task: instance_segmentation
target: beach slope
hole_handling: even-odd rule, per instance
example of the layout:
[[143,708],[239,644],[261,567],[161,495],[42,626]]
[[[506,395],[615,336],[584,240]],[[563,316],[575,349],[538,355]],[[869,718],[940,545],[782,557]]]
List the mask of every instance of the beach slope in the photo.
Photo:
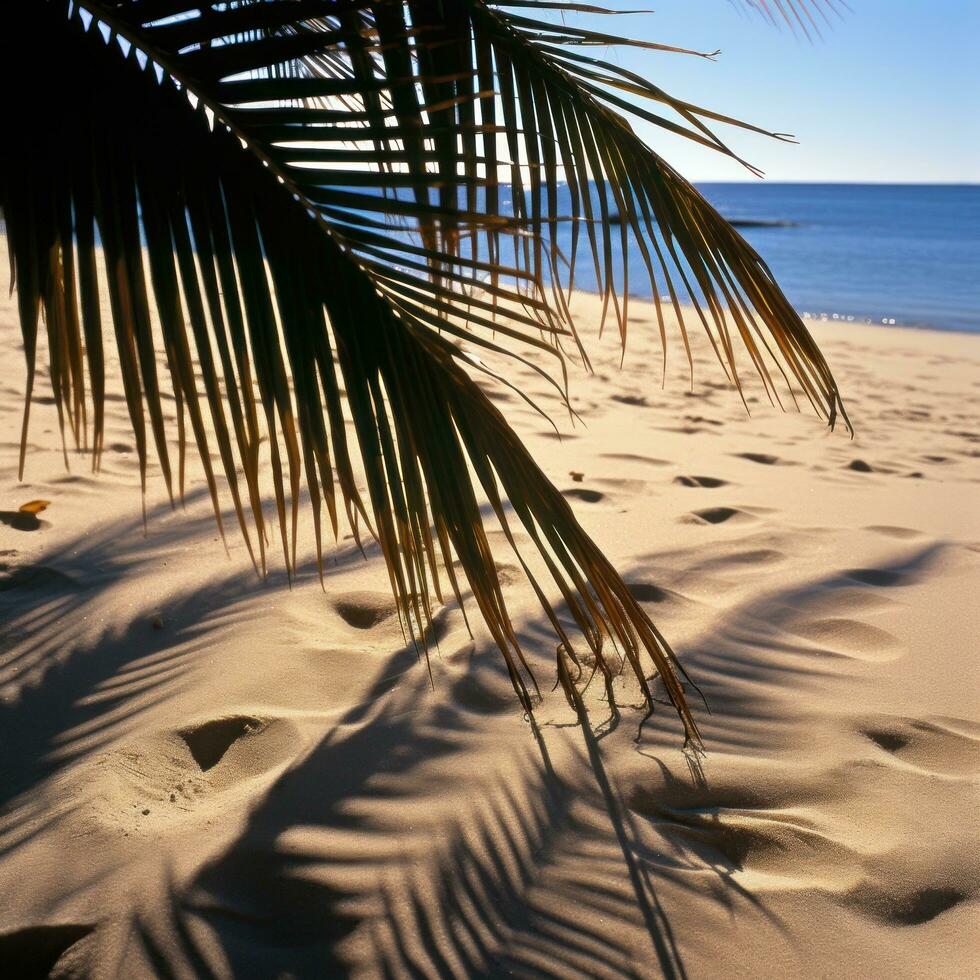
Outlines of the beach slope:
[[[14,301],[0,307],[0,954],[4,976],[433,977],[974,977],[980,925],[978,810],[980,766],[980,337],[820,323],[812,327],[838,377],[857,435],[828,431],[810,415],[771,407],[758,384],[746,383],[746,406],[700,342],[692,388],[681,343],[672,343],[665,386],[655,309],[632,300],[626,364],[611,337],[598,345],[593,376],[572,372],[573,404],[585,422],[572,425],[534,372],[518,366],[512,380],[553,414],[558,432],[506,387],[491,393],[670,641],[708,707],[688,685],[707,754],[685,756],[675,715],[666,704],[636,738],[641,713],[630,709],[602,739],[586,738],[553,682],[555,653],[540,611],[501,532],[490,534],[518,631],[542,689],[538,740],[517,706],[500,657],[470,607],[471,637],[455,602],[437,610],[427,666],[403,637],[376,549],[360,553],[349,535],[329,550],[321,590],[304,513],[298,575],[291,588],[273,557],[267,581],[258,580],[232,522],[224,548],[190,459],[186,504],[171,511],[158,470],[151,466],[144,530],[134,443],[118,378],[110,385],[104,467],[94,476],[85,456],[69,451],[66,472],[51,394],[39,378],[24,484],[16,478],[25,370]],[[601,318],[598,298],[578,295],[575,310],[587,336]],[[594,683],[584,701],[600,733],[609,713]],[[19,508],[36,499],[51,502],[36,514]]]

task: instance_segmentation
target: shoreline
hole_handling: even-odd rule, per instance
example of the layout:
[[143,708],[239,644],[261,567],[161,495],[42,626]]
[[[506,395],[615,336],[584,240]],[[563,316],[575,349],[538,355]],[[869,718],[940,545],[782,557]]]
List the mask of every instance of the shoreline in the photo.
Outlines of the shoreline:
[[903,322],[893,318],[879,318],[876,322],[875,318],[837,314],[804,312],[799,314],[804,323],[828,323],[850,326],[871,327],[876,329],[899,330],[970,336],[980,336],[980,326],[974,327],[947,326],[924,322],[919,323]]
[[[897,318],[883,317],[876,318],[867,315],[826,312],[813,312],[797,310],[798,315],[806,323],[824,323],[858,327],[871,327],[876,329],[901,330],[970,336],[980,336],[980,311],[971,326],[961,326],[939,325],[933,322],[904,322]],[[653,304],[654,300],[652,296],[630,291],[629,296],[630,302],[636,301]],[[576,288],[575,291],[597,297],[602,295],[596,291]],[[685,311],[693,310],[693,305],[690,301],[680,304]],[[661,297],[661,303],[670,304],[670,296]]]

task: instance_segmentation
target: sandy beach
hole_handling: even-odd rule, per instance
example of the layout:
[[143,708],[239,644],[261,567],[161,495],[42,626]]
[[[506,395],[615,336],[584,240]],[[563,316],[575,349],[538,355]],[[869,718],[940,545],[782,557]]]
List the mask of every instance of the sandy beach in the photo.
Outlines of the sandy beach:
[[[747,379],[747,410],[698,335],[692,389],[682,345],[673,339],[664,386],[654,307],[631,300],[628,352],[621,370],[616,337],[593,344],[595,375],[572,370],[574,426],[534,371],[517,365],[511,379],[552,413],[558,432],[503,386],[492,395],[674,647],[710,709],[688,688],[707,754],[685,756],[679,723],[666,704],[637,737],[638,710],[602,739],[586,738],[554,682],[554,647],[539,608],[501,532],[491,536],[524,649],[541,685],[540,743],[519,709],[500,656],[471,608],[472,638],[455,602],[437,612],[429,671],[401,634],[381,557],[345,538],[327,551],[325,589],[318,584],[308,514],[301,517],[299,573],[291,589],[273,556],[267,581],[257,578],[231,519],[224,549],[190,453],[185,507],[171,511],[158,470],[151,467],[144,533],[133,437],[117,375],[109,392],[102,473],[73,451],[66,472],[54,408],[42,377],[32,416],[25,483],[16,479],[25,372],[15,302],[8,301],[4,260],[0,307],[0,961],[5,976],[199,977],[976,977],[980,934],[980,666],[980,336],[826,323],[811,325],[838,378],[857,435],[829,431],[808,412],[781,412]],[[584,337],[594,338],[599,299],[579,294],[575,308]],[[584,696],[595,725],[607,717],[597,683]],[[36,515],[18,511],[32,499],[51,503]]]

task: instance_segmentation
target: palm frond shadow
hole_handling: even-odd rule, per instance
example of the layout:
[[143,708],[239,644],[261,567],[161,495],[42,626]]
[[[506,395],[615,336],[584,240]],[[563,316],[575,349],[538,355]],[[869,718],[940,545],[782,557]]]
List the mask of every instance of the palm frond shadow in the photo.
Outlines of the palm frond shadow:
[[[44,800],[33,792],[46,780],[58,775],[84,754],[93,753],[136,726],[143,715],[193,682],[194,662],[208,644],[208,635],[217,620],[236,620],[257,592],[268,600],[275,589],[287,585],[285,576],[272,573],[260,582],[251,569],[229,558],[226,573],[204,593],[195,590],[167,597],[165,630],[152,627],[152,607],[137,610],[121,631],[114,624],[92,631],[86,624],[101,621],[105,598],[140,565],[157,563],[182,541],[194,540],[212,528],[211,516],[173,515],[171,506],[162,504],[148,512],[145,519],[109,525],[73,539],[31,564],[8,564],[0,568],[0,634],[5,640],[0,669],[8,694],[0,703],[0,738],[9,749],[0,765],[4,777],[0,791],[0,844],[5,850],[24,841],[16,829],[25,825],[25,814],[44,812]],[[422,649],[409,643],[379,676],[362,707],[351,711],[353,721],[422,656]],[[326,560],[327,570],[338,571],[379,559],[378,544],[368,541],[361,546],[342,542]],[[310,555],[297,563],[293,580],[300,588],[316,588],[318,561]],[[437,654],[439,629],[450,609],[445,607],[434,615],[432,628],[426,635]],[[186,495],[186,504],[192,507],[207,495],[203,489]]]
[[[705,738],[705,749],[732,749],[755,753],[785,746],[798,734],[800,719],[798,711],[786,716],[771,710],[772,701],[790,689],[830,683],[842,655],[828,642],[799,635],[793,623],[828,616],[827,610],[848,593],[865,594],[871,602],[890,590],[922,580],[937,564],[949,546],[940,540],[911,549],[872,568],[841,569],[794,585],[763,588],[755,598],[728,608],[683,648],[685,667],[701,688],[712,714]],[[695,550],[648,556],[631,573],[631,578],[645,578],[644,571],[656,571],[658,580],[680,585],[701,580],[715,559],[699,557]],[[655,744],[669,745],[669,730],[656,713],[643,731],[650,733]],[[664,569],[673,566],[682,570],[669,576]],[[740,567],[740,578],[751,572]]]
[[[877,591],[916,583],[933,571],[948,545],[940,541],[915,548],[871,568],[843,569],[783,588],[781,583],[755,598],[726,609],[716,624],[710,624],[683,649],[686,665],[703,690],[712,715],[704,725],[707,757],[702,779],[680,773],[663,761],[671,753],[669,731],[657,717],[645,728],[639,751],[659,765],[661,780],[637,781],[626,787],[624,818],[630,827],[641,867],[658,881],[688,887],[693,872],[704,886],[703,871],[710,868],[715,877],[709,890],[714,900],[731,907],[736,900],[749,903],[780,933],[785,928],[761,898],[741,886],[737,877],[743,868],[747,842],[732,833],[724,817],[729,813],[823,799],[827,791],[796,775],[774,801],[771,790],[744,784],[744,771],[735,769],[736,778],[723,776],[717,786],[712,779],[713,753],[740,755],[747,760],[757,759],[768,768],[776,754],[801,750],[812,739],[815,728],[829,720],[799,713],[798,706],[784,722],[778,720],[787,713],[776,703],[803,688],[841,686],[841,654],[793,631],[795,619],[826,610],[842,592],[865,591],[873,602]],[[651,566],[663,572],[665,556],[651,556]],[[686,553],[680,563],[689,575],[694,558]],[[632,574],[642,575],[642,566]]]
[[[368,695],[256,802],[242,833],[229,848],[188,880],[164,881],[164,903],[146,903],[133,922],[140,956],[160,975],[265,976],[287,958],[296,977],[344,972],[348,945],[369,936],[378,975],[644,976],[615,935],[604,932],[601,920],[621,922],[648,934],[661,974],[684,977],[683,957],[671,935],[665,890],[704,889],[704,870],[714,872],[713,899],[725,905],[748,901],[780,927],[762,900],[739,886],[737,861],[701,843],[684,817],[692,806],[699,812],[697,830],[727,803],[711,783],[711,757],[701,782],[679,768],[668,727],[654,719],[639,747],[660,770],[639,787],[622,781],[616,755],[605,759],[593,737],[579,750],[575,728],[546,728],[542,736],[553,752],[540,756],[522,727],[516,757],[466,785],[476,804],[461,810],[438,805],[455,761],[494,732],[494,717],[465,710],[439,696],[446,679],[437,675],[435,696],[413,645],[407,643],[380,667]],[[873,569],[844,570],[785,588],[780,582],[759,597],[726,610],[724,621],[710,625],[684,650],[692,675],[704,689],[714,713],[705,733],[708,748],[765,755],[794,734],[773,729],[771,697],[802,684],[830,683],[819,649],[792,636],[772,610],[805,608],[844,589],[899,586],[929,572],[943,546],[929,544]],[[520,630],[529,648],[545,648],[548,632],[533,621]],[[404,835],[403,806],[421,804],[419,836]],[[465,671],[504,671],[498,662],[476,655]],[[556,744],[572,748],[559,764],[551,764]],[[664,568],[664,556],[651,556],[648,567]],[[648,566],[640,565],[628,577],[642,579]],[[685,555],[676,563],[687,569],[694,559]]]
[[[827,721],[782,709],[778,702],[806,689],[841,685],[842,653],[795,632],[795,622],[823,615],[844,593],[865,593],[869,602],[882,602],[880,591],[911,585],[933,573],[948,545],[938,542],[916,547],[870,568],[843,569],[787,586],[781,581],[752,591],[755,598],[727,607],[713,621],[706,608],[704,627],[680,649],[688,672],[703,692],[711,717],[703,720],[705,765],[688,770],[678,760],[666,719],[658,712],[645,725],[637,749],[656,766],[659,774],[638,779],[633,770],[622,771],[623,756],[610,755],[608,780],[614,801],[605,800],[605,810],[613,814],[617,806],[638,872],[654,884],[705,890],[705,869],[714,875],[707,889],[713,900],[733,909],[736,902],[750,905],[781,933],[785,927],[761,897],[745,889],[737,878],[744,869],[743,842],[729,832],[724,820],[726,811],[769,806],[765,794],[748,786],[734,787],[726,777],[717,786],[712,778],[713,757],[734,754],[769,764],[778,753],[801,749],[812,736],[813,726]],[[651,576],[678,586],[689,579],[701,582],[704,571],[718,559],[684,551],[649,555],[628,571],[627,581],[649,581]],[[532,650],[548,639],[538,624],[526,624],[521,637]],[[603,758],[590,751],[590,761],[601,786]],[[788,795],[807,793],[806,783],[794,783]]]
[[[10,561],[0,562],[0,635],[5,641],[0,660],[0,686],[13,686],[17,692],[0,703],[0,714],[15,719],[19,712],[28,714],[28,701],[42,687],[55,687],[43,681],[48,670],[74,669],[76,659],[85,655],[69,623],[87,621],[88,611],[98,609],[103,600],[140,565],[159,563],[180,542],[196,539],[213,529],[213,518],[174,513],[173,505],[161,504],[148,511],[143,520],[135,518],[122,523],[105,524],[43,554],[38,561],[27,564]],[[218,612],[226,601],[231,612],[237,600],[263,590],[288,584],[285,574],[271,570],[261,580],[235,557],[227,558],[227,572],[208,606]],[[323,562],[327,574],[378,559],[380,552],[377,542],[340,541]],[[304,587],[318,578],[318,561],[313,555],[299,558],[292,578]],[[191,507],[208,496],[203,488],[185,494],[184,505]],[[192,597],[177,598],[179,614],[190,622]],[[102,638],[97,635],[85,641],[89,647],[99,644]],[[220,561],[220,553],[215,545],[215,558]],[[265,507],[275,504],[266,498]],[[75,687],[62,679],[71,691]]]
[[[342,844],[276,853],[275,845],[291,827],[319,827],[380,843],[391,830],[380,815],[410,790],[398,782],[429,761],[465,751],[465,738],[480,738],[480,720],[438,703],[427,718],[418,707],[425,681],[406,681],[382,701],[354,709],[338,727],[360,725],[351,735],[327,738],[270,792],[239,841],[176,896],[185,916],[205,919],[235,970],[247,975],[256,962],[255,937],[268,931],[278,944],[281,921],[289,922],[289,938],[313,957],[297,967],[297,976],[314,975],[323,965],[340,963],[336,952],[366,916],[380,976],[646,976],[623,952],[621,941],[590,925],[602,920],[628,922],[649,934],[661,974],[684,977],[683,959],[671,935],[668,911],[658,898],[658,882],[703,890],[705,869],[715,872],[714,900],[728,906],[736,896],[780,926],[763,901],[738,885],[738,866],[697,843],[664,803],[651,817],[651,804],[637,800],[634,789],[621,801],[614,770],[608,775],[594,736],[576,756],[572,781],[550,768],[547,756],[526,757],[516,767],[521,777],[490,782],[477,809],[435,831],[430,854],[379,854],[378,898],[366,907],[343,883],[353,859]],[[709,742],[719,748],[747,723],[759,722],[758,736],[735,747],[773,747],[766,691],[785,671],[798,683],[817,676],[818,668],[797,663],[803,650],[772,638],[777,657],[752,666],[746,637],[720,627],[691,649],[692,664],[715,706]],[[711,798],[710,777],[677,774],[658,758],[666,800]],[[770,603],[805,601],[807,595],[842,584],[838,575],[777,593],[734,612],[735,623],[757,615]],[[749,694],[720,690],[731,662],[743,662]],[[545,628],[528,623],[521,631],[531,649],[545,640]],[[657,755],[670,736],[664,731],[645,741],[641,751]],[[640,892],[623,871],[624,857],[642,883]],[[397,655],[407,667],[416,657],[408,648]],[[334,867],[312,886],[312,870]],[[573,740],[575,730],[561,729],[560,740]],[[582,780],[590,765],[597,782]],[[308,792],[311,785],[327,787],[325,794]],[[379,679],[379,694],[390,687]]]
[[[622,875],[609,873],[618,835],[609,827],[596,827],[594,794],[570,786],[541,766],[520,788],[520,797],[507,784],[500,785],[496,800],[467,824],[456,824],[440,847],[438,857],[428,868],[405,868],[391,874],[383,892],[382,913],[372,921],[371,936],[380,960],[378,971],[383,976],[548,976],[640,977],[646,974],[625,949],[618,932],[627,922],[632,929],[647,928],[663,976],[673,978],[686,976],[664,912],[648,896],[649,882],[641,892],[624,889]],[[602,929],[602,921],[618,923],[612,931]]]
[[[514,763],[517,779],[491,775],[480,792],[481,802],[445,827],[436,817],[427,846],[390,839],[395,830],[385,818],[411,790],[411,775],[422,767],[465,750],[466,741],[482,737],[480,722],[444,706],[436,706],[424,722],[418,706],[425,679],[404,683],[374,707],[371,717],[344,737],[349,718],[273,786],[252,813],[245,830],[229,850],[171,893],[172,907],[161,922],[152,917],[137,921],[135,932],[145,952],[174,948],[173,920],[183,922],[166,974],[177,975],[177,963],[203,960],[215,974],[221,961],[234,976],[258,977],[283,967],[283,946],[289,947],[289,968],[297,978],[345,973],[343,945],[363,925],[373,959],[370,971],[381,976],[549,976],[639,977],[645,975],[615,933],[596,924],[603,919],[651,931],[652,952],[666,977],[685,976],[664,910],[649,899],[652,919],[641,913],[638,898],[621,873],[622,844],[630,831],[594,785],[566,781],[527,745]],[[218,958],[201,935],[190,923],[205,923],[221,951]],[[292,828],[313,830],[306,844],[284,841]],[[365,898],[362,881],[369,871],[374,882]],[[574,772],[588,761],[577,751]],[[410,649],[395,657],[415,657]]]
[[[14,703],[5,703],[0,712],[0,733],[6,749],[2,766],[3,789],[0,795],[0,853],[9,852],[43,831],[75,805],[74,796],[58,791],[62,781],[70,779],[72,765],[101,751],[138,728],[141,719],[153,709],[168,702],[193,685],[195,668],[208,654],[211,606],[192,593],[173,604],[174,624],[158,634],[145,619],[134,620],[127,628],[69,649],[65,659],[48,668],[42,683],[26,687]],[[229,616],[240,583],[227,583],[224,614]]]
[[[235,976],[264,976],[278,965],[283,934],[304,951],[295,975],[318,976],[341,968],[336,948],[363,920],[363,915],[348,915],[343,908],[357,893],[310,877],[310,870],[333,866],[342,881],[348,863],[330,847],[283,851],[277,845],[291,828],[315,827],[329,833],[351,832],[380,843],[388,838],[382,814],[409,789],[400,789],[397,782],[432,761],[453,756],[482,735],[488,719],[441,703],[425,706],[430,683],[411,642],[387,659],[362,701],[347,712],[330,735],[273,786],[256,807],[243,834],[229,850],[188,883],[166,882],[163,903],[139,901],[134,926],[139,955],[158,976],[179,976],[184,968],[204,977],[228,960]],[[482,915],[493,916],[491,905],[503,895],[500,889],[527,891],[534,863],[547,851],[547,839],[564,835],[566,852],[579,837],[595,835],[595,803],[582,802],[590,818],[569,820],[572,802],[588,800],[587,787],[571,787],[543,763],[525,760],[516,765],[522,775],[516,788],[499,781],[490,787],[488,812],[473,814],[469,821],[490,850],[482,874],[487,890]],[[173,645],[183,650],[193,640],[196,648],[205,643],[213,612],[233,609],[237,592],[255,582],[250,569],[230,576],[204,607],[193,594],[170,606],[173,621],[195,623],[192,637],[179,633]],[[585,928],[580,942],[566,946],[577,961],[617,966],[609,976],[635,975],[613,941]],[[521,921],[526,951],[509,954],[511,960],[533,957],[533,948],[550,943],[557,958],[562,948],[551,936],[547,906],[536,909],[524,898],[528,910],[508,927],[515,933]],[[87,681],[57,690],[65,730],[76,732],[106,709],[106,702],[77,711],[69,697],[86,704],[84,695],[103,678],[80,674]],[[83,748],[90,752],[140,717],[141,706],[115,718],[112,709],[87,730]],[[606,910],[629,916],[632,900],[618,891],[617,876],[607,874]],[[426,859],[398,887],[403,898],[442,867]],[[100,660],[111,675],[118,667],[112,650],[124,651],[132,644],[128,632],[100,648]],[[524,861],[524,883],[497,881],[516,860]],[[38,736],[34,762],[41,762],[41,745],[63,739],[64,732]],[[267,963],[255,950],[267,928],[272,935]],[[485,968],[491,972],[503,961],[489,943]],[[164,698],[170,693],[162,676],[145,682]],[[373,806],[376,817],[363,819],[352,810]],[[192,648],[170,666],[184,670]],[[584,885],[573,890],[581,903],[590,892]],[[395,956],[396,938],[386,946],[385,956]],[[11,834],[6,846],[22,844],[24,838]],[[14,823],[26,814],[23,807],[10,813]],[[145,557],[146,543],[140,539],[133,548]],[[441,907],[429,925],[438,932]],[[493,660],[481,668],[503,672]],[[458,847],[469,847],[468,838],[458,835]],[[32,834],[44,826],[32,819]],[[430,966],[430,975],[441,975],[441,969]]]
[[[46,794],[40,791],[45,781],[58,776],[82,756],[92,754],[136,727],[146,713],[193,683],[195,663],[208,646],[210,632],[218,622],[239,621],[257,592],[269,599],[286,580],[260,582],[250,567],[229,559],[225,574],[212,582],[207,591],[192,589],[168,596],[162,630],[153,627],[154,607],[135,605],[121,629],[114,623],[92,628],[102,621],[106,600],[140,565],[157,563],[181,543],[212,529],[212,517],[192,518],[184,514],[164,523],[170,508],[163,504],[147,513],[147,533],[139,520],[105,526],[44,554],[37,564],[8,566],[0,583],[0,633],[6,641],[0,667],[9,694],[0,704],[0,738],[8,749],[0,766],[3,776],[0,798],[0,847],[8,849],[21,842],[26,813],[44,813]],[[357,548],[343,547],[333,556],[336,567],[364,560]],[[298,569],[303,581],[316,578],[316,561],[311,558]],[[187,504],[194,505],[204,491],[187,495]]]

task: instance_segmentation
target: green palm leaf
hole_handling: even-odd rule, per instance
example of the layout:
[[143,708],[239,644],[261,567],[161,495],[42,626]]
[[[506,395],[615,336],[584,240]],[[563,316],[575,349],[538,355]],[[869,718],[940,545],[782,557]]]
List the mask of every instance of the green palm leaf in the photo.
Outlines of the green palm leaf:
[[[425,630],[444,570],[458,599],[454,557],[506,661],[523,706],[531,711],[533,684],[506,609],[480,513],[481,491],[510,538],[505,498],[541,553],[613,699],[613,664],[602,651],[610,637],[624,653],[652,711],[644,654],[661,674],[690,739],[697,737],[668,645],[467,370],[458,340],[500,356],[536,347],[552,354],[562,387],[564,344],[586,351],[567,309],[581,236],[625,343],[628,287],[614,276],[614,251],[640,246],[656,297],[666,288],[679,314],[685,291],[734,381],[739,341],[776,399],[773,370],[791,379],[832,425],[841,405],[830,369],[760,258],[692,187],[638,139],[620,109],[728,154],[707,123],[733,121],[674,99],[646,80],[581,52],[618,39],[540,18],[578,5],[425,0],[265,0],[207,5],[184,0],[42,0],[10,4],[3,14],[10,147],[0,162],[0,200],[17,288],[28,370],[25,442],[43,313],[55,400],[63,427],[98,460],[103,438],[104,363],[99,284],[108,290],[114,335],[144,483],[152,440],[168,487],[182,491],[186,424],[200,454],[219,526],[222,512],[209,446],[216,445],[241,531],[257,564],[265,568],[265,523],[259,479],[260,445],[267,437],[284,562],[292,570],[301,484],[310,492],[319,556],[324,508],[335,536],[341,512],[355,531],[363,520],[379,542],[408,630]],[[177,401],[179,457],[174,474],[161,404],[166,382]],[[25,47],[37,53],[50,92],[22,84],[14,68]],[[535,583],[561,647],[575,661],[575,644]],[[560,255],[552,232],[564,219],[573,222],[572,255]],[[167,381],[159,378],[154,352],[159,338],[166,354]],[[561,214],[558,191],[566,180],[572,207]],[[160,338],[152,326],[151,294],[159,314]],[[345,432],[344,394],[355,437]]]

